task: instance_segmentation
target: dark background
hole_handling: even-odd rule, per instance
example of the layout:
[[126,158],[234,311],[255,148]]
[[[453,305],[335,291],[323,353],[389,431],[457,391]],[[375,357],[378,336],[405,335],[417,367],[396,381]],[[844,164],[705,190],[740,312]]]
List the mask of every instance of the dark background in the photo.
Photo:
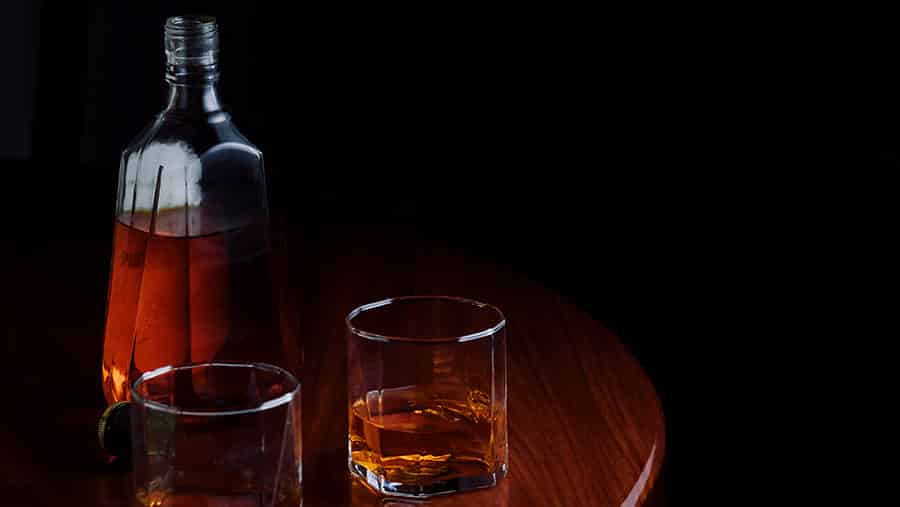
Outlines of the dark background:
[[692,457],[687,435],[700,417],[689,401],[700,384],[710,397],[707,361],[732,360],[737,353],[724,351],[743,323],[727,319],[732,288],[755,276],[756,262],[734,258],[735,253],[765,252],[773,245],[747,239],[756,232],[742,205],[759,185],[776,184],[779,177],[760,173],[754,153],[770,140],[763,133],[748,134],[743,119],[759,97],[732,87],[760,78],[731,65],[742,52],[709,50],[709,33],[698,35],[659,12],[578,12],[559,8],[435,6],[388,10],[263,6],[253,2],[226,8],[219,2],[83,2],[77,7],[46,1],[4,3],[10,21],[1,33],[5,74],[0,102],[0,164],[2,168],[4,248],[23,256],[68,241],[110,242],[119,153],[164,104],[162,25],[169,15],[202,12],[216,15],[221,27],[222,97],[240,129],[264,151],[276,192],[275,203],[295,230],[359,223],[399,223],[513,267],[564,294],[617,332],[646,368],[661,395],[670,429],[666,489],[673,492],[672,475]]

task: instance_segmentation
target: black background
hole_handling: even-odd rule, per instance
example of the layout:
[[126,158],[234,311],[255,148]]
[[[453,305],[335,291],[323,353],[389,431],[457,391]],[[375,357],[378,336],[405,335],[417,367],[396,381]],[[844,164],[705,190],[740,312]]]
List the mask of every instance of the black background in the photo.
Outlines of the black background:
[[[717,48],[710,42],[728,23],[699,32],[664,11],[610,9],[581,12],[560,7],[419,6],[402,8],[310,7],[257,2],[227,7],[218,2],[83,2],[75,8],[59,1],[9,3],[12,20],[1,44],[9,79],[3,79],[0,156],[3,178],[3,246],[24,255],[64,240],[109,242],[119,153],[162,106],[164,97],[162,27],[167,16],[201,12],[216,15],[221,28],[222,98],[243,133],[264,151],[280,208],[294,227],[381,222],[406,224],[517,269],[564,294],[617,332],[648,370],[663,400],[670,432],[666,488],[671,495],[692,457],[690,436],[719,398],[717,374],[741,356],[731,348],[748,322],[731,316],[745,302],[736,296],[762,269],[758,260],[778,248],[778,239],[761,240],[756,219],[770,211],[775,202],[758,191],[778,188],[783,176],[764,170],[758,153],[778,140],[749,125],[766,79],[740,64],[753,60],[742,47]],[[755,312],[767,312],[757,300]]]

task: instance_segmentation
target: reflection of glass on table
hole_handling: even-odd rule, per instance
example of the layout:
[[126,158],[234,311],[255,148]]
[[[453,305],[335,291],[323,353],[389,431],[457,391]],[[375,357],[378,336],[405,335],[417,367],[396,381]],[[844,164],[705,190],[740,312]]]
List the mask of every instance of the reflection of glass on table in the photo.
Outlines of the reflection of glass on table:
[[496,485],[507,472],[505,320],[501,312],[492,306],[465,299],[446,297],[410,297],[386,300],[359,307],[348,316],[349,451],[351,472],[380,493],[405,496],[423,497]]
[[474,505],[496,507],[510,507],[510,481],[505,480],[501,481],[494,487],[468,492],[462,495],[442,495],[425,498],[417,498],[390,496],[382,496],[363,484],[360,480],[352,480],[351,485],[351,496],[350,505],[356,507],[469,507]]
[[145,373],[132,386],[132,437],[136,505],[151,507],[214,505],[296,507],[302,499],[301,473],[300,384],[291,374],[277,367],[260,363],[202,363],[175,367],[164,367]]

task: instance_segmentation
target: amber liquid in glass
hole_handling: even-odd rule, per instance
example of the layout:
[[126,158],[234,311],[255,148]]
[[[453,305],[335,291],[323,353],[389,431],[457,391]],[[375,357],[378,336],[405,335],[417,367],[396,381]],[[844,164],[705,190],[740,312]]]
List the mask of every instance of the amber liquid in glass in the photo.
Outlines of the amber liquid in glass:
[[502,422],[491,416],[490,396],[480,391],[459,386],[431,384],[369,392],[366,399],[352,401],[349,426],[350,450],[353,461],[389,481],[410,484],[426,484],[432,481],[490,474],[495,470],[496,457],[501,450],[494,448],[494,435]]
[[144,372],[164,365],[213,360],[261,361],[280,364],[285,355],[280,330],[279,314],[270,263],[271,258],[266,226],[253,225],[210,235],[190,237],[176,237],[153,234],[117,222],[114,227],[114,242],[102,365],[103,390],[108,403],[129,399],[129,384]]

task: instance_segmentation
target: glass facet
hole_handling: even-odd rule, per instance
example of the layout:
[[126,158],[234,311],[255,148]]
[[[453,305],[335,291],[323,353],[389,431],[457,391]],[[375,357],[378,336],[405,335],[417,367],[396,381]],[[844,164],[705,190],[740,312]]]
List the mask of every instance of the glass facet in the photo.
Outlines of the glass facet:
[[508,465],[506,401],[506,351],[505,318],[498,308],[471,300],[449,297],[407,297],[384,300],[357,308],[347,317],[348,335],[349,467],[352,474],[381,494],[415,497],[424,497],[492,486],[506,474]]
[[174,367],[163,367],[143,374],[131,388],[132,410],[131,414],[135,496],[133,505],[145,507],[168,507],[206,505],[298,507],[302,499],[300,384],[290,373],[275,366],[259,363],[203,363]]

